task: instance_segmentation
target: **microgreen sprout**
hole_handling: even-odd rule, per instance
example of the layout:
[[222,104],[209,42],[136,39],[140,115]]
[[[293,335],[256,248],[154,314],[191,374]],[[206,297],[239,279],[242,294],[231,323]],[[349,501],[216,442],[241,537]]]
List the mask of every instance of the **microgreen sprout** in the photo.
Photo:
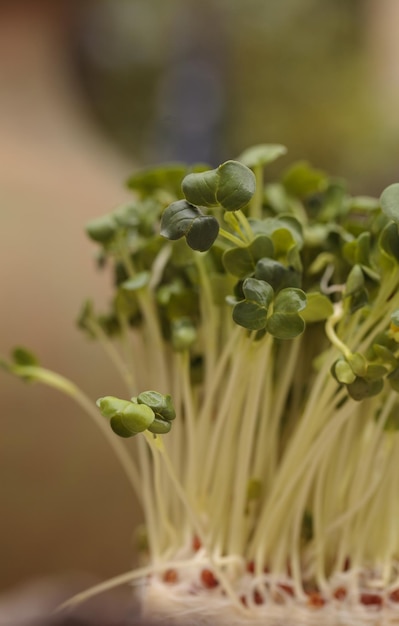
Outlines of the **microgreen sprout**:
[[[127,183],[134,193],[133,201],[88,224],[87,234],[100,247],[99,266],[113,271],[115,290],[108,312],[98,314],[90,301],[83,306],[78,325],[91,337],[98,340],[126,383],[127,400],[105,395],[94,406],[74,384],[40,367],[32,354],[17,348],[11,362],[2,362],[9,371],[29,381],[39,380],[66,392],[85,408],[104,433],[120,459],[143,508],[146,526],[146,568],[124,575],[76,598],[82,599],[107,587],[151,575],[142,602],[149,612],[162,612],[162,588],[172,598],[174,589],[185,620],[187,612],[201,610],[207,593],[225,610],[232,610],[229,623],[282,618],[284,606],[294,600],[301,610],[325,609],[366,611],[368,606],[394,612],[399,603],[399,469],[399,184],[390,185],[378,199],[350,196],[344,184],[302,161],[285,170],[277,181],[265,180],[268,164],[285,153],[283,145],[260,145],[215,169],[177,164],[135,173]],[[134,437],[129,454],[117,435],[123,438]],[[218,622],[217,609],[209,617]]]

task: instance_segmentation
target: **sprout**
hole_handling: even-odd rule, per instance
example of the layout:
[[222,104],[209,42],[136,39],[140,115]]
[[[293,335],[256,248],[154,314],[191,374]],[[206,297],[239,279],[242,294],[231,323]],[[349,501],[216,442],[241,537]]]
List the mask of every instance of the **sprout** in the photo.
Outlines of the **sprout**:
[[[136,194],[131,203],[88,225],[88,233],[100,249],[101,260],[113,271],[115,292],[107,311],[98,313],[90,302],[84,304],[78,325],[99,342],[125,382],[127,399],[104,395],[95,405],[72,383],[41,368],[32,354],[20,348],[2,366],[26,380],[44,382],[70,395],[88,412],[110,443],[138,496],[146,519],[147,573],[164,572],[169,594],[174,581],[199,570],[189,589],[220,591],[224,603],[250,620],[265,598],[279,606],[288,597],[305,606],[330,604],[349,596],[367,604],[377,587],[397,591],[398,536],[399,380],[399,183],[386,188],[380,200],[350,197],[342,183],[302,161],[286,169],[276,181],[263,183],[264,168],[286,152],[282,145],[258,145],[214,169],[176,164],[135,173],[127,183]],[[116,435],[131,439],[129,453]],[[186,565],[182,555],[193,556]],[[123,581],[140,575],[130,573]]]

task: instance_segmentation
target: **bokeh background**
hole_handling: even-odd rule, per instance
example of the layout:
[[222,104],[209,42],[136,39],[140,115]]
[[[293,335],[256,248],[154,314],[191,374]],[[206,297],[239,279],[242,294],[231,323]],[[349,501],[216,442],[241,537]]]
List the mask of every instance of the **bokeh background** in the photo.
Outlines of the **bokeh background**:
[[[95,271],[94,249],[83,233],[86,221],[122,203],[128,196],[123,184],[128,174],[137,168],[167,160],[205,161],[214,166],[256,142],[284,143],[290,152],[278,165],[279,169],[300,157],[347,179],[353,193],[378,194],[385,185],[398,179],[399,147],[399,3],[395,0],[157,0],[0,0],[0,354],[6,355],[15,345],[26,345],[39,355],[42,363],[78,381],[91,397],[123,393],[120,381],[95,344],[80,335],[74,324],[82,301],[89,295],[101,305],[110,295],[110,278]],[[23,384],[0,372],[0,591],[40,577],[85,571],[98,579],[126,571],[135,560],[134,531],[141,517],[127,483],[103,440],[86,418],[69,400],[48,389]]]

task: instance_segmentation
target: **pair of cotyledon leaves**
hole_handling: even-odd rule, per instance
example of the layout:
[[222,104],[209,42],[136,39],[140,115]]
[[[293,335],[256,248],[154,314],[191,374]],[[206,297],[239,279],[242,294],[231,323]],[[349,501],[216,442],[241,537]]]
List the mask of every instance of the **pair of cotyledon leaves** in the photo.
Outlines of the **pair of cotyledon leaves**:
[[[245,280],[242,287],[245,299],[236,303],[233,309],[233,318],[236,323],[250,330],[265,330],[275,337],[281,339],[291,339],[302,333],[305,327],[305,323],[299,312],[305,309],[307,301],[306,295],[302,290],[295,288],[284,288],[275,295],[271,285],[265,281],[250,277]],[[272,304],[272,314],[268,313]]]
[[169,432],[171,428],[171,422],[176,416],[171,397],[170,395],[163,395],[155,391],[145,391],[129,401],[110,396],[103,397],[98,400],[97,404],[103,416],[109,418],[112,430],[118,435],[125,438],[131,437],[146,430],[154,434],[165,434]]
[[167,207],[162,215],[161,226],[161,235],[173,241],[184,236],[189,246],[194,250],[205,251],[209,249],[217,238],[219,231],[219,223],[214,216],[205,214],[201,208],[220,207],[227,211],[236,211],[246,206],[251,199],[255,191],[255,177],[252,171],[242,163],[235,161],[227,161],[215,169],[203,172],[189,174],[182,180],[182,189],[185,199],[174,202]]

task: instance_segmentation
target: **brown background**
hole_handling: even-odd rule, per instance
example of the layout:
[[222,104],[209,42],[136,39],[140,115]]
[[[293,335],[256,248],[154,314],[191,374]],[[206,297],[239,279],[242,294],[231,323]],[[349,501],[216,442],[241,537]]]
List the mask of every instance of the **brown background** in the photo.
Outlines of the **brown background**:
[[[110,281],[95,270],[93,259],[94,249],[83,233],[84,224],[90,219],[111,209],[126,197],[122,182],[133,164],[123,160],[114,148],[101,139],[92,127],[77,93],[65,56],[65,37],[70,16],[61,3],[17,2],[0,4],[0,353],[4,355],[16,344],[28,346],[38,355],[43,365],[57,370],[79,383],[94,398],[121,390],[118,378],[102,357],[97,346],[81,336],[74,324],[83,299],[91,294],[97,302],[107,301]],[[102,438],[76,406],[57,392],[38,386],[26,385],[0,371],[0,588],[47,574],[82,571],[105,577],[128,569],[133,560],[132,533],[138,513],[127,483]]]

